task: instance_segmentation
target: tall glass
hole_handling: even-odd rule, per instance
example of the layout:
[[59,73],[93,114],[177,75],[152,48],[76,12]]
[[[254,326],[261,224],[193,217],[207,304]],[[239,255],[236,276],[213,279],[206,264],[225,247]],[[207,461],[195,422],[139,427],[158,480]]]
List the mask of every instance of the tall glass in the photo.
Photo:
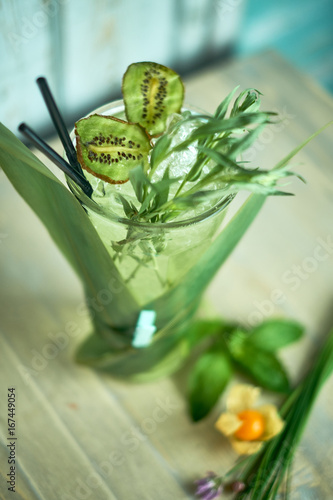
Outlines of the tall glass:
[[[92,311],[95,333],[101,337],[101,358],[96,360],[95,352],[91,358],[91,363],[114,374],[141,377],[170,372],[176,368],[187,354],[186,328],[192,320],[197,309],[203,292],[202,287],[196,285],[201,276],[191,280],[191,273],[200,259],[210,247],[226,213],[226,209],[232,197],[217,202],[202,212],[197,208],[195,215],[183,219],[165,223],[142,223],[129,220],[119,215],[108,207],[102,206],[84,196],[74,183],[68,180],[70,188],[82,204],[113,262],[115,267],[121,278],[121,285],[126,288],[137,305],[137,313],[135,320],[124,317],[124,324],[109,325],[109,335],[104,321],[96,311]],[[124,110],[121,101],[94,111],[94,113],[115,115],[119,117]],[[89,341],[84,348],[85,362],[89,362]],[[87,304],[92,304],[88,297]]]

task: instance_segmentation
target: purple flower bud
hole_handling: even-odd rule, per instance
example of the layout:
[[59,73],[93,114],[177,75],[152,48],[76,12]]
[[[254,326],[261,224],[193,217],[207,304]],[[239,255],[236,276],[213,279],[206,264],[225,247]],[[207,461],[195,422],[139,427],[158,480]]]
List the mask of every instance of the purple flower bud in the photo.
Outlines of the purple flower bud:
[[212,500],[218,497],[219,495],[218,491],[215,489],[208,492],[204,497],[203,495],[202,500]]
[[197,486],[196,495],[200,497],[203,500],[212,500],[220,495],[223,491],[223,487],[221,483],[221,479],[213,473],[211,471],[206,477],[195,481],[195,483]]
[[194,481],[197,486],[201,486],[206,484],[214,478],[211,477],[207,477],[197,480]]
[[214,487],[215,489],[215,485],[214,481],[210,481],[212,480],[209,481],[204,483],[205,484],[198,485],[196,492],[196,495],[200,496],[201,495],[207,492],[211,492]]

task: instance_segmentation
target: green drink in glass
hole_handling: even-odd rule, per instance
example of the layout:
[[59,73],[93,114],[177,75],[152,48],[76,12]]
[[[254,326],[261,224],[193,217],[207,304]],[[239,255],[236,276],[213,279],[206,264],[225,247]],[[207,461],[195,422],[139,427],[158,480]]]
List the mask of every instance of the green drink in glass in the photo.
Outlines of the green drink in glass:
[[[236,88],[220,103],[213,116],[183,105],[184,88],[179,76],[169,68],[153,63],[133,63],[125,73],[122,88],[125,102],[116,102],[99,109],[76,123],[73,139],[77,149],[77,159],[70,140],[66,152],[71,165],[63,165],[64,161],[55,154],[47,152],[47,145],[30,131],[28,136],[64,170],[69,171],[79,167],[67,181],[70,191],[12,134],[0,125],[0,156],[1,166],[15,187],[47,227],[51,236],[74,268],[82,282],[91,316],[93,331],[77,351],[77,360],[115,375],[142,379],[169,373],[179,367],[196,342],[191,334],[193,318],[205,289],[254,219],[268,195],[289,194],[278,189],[278,180],[294,174],[288,170],[288,162],[317,132],[295,149],[270,170],[253,169],[240,160],[244,152],[251,146],[265,126],[274,119],[274,113],[260,111],[260,94],[254,89],[246,89],[235,98]],[[252,193],[225,225],[223,219],[235,204],[234,197],[241,189]],[[87,179],[81,174],[78,160]]]
[[[221,193],[217,191],[215,196],[206,202],[197,203],[184,213],[180,212],[171,222],[157,222],[130,220],[126,215],[121,197],[125,197],[128,203],[139,204],[131,182],[116,184],[107,183],[87,172],[86,176],[93,188],[92,200],[83,195],[81,190],[72,181],[68,180],[70,188],[81,202],[121,277],[122,283],[138,306],[138,316],[136,322],[131,324],[125,316],[123,325],[109,325],[112,337],[107,334],[101,335],[106,342],[104,358],[97,361],[93,352],[90,360],[89,351],[89,341],[78,354],[80,360],[119,374],[136,374],[140,361],[145,365],[144,374],[151,364],[156,366],[149,376],[174,370],[188,353],[185,331],[199,304],[203,290],[193,280],[191,300],[188,300],[187,283],[182,290],[182,282],[186,276],[190,276],[191,270],[209,248],[220,227],[233,196],[229,195],[221,197]],[[151,179],[152,183],[160,181],[168,168],[170,176],[179,179],[170,187],[169,198],[176,193],[184,178],[197,159],[197,154],[194,148],[185,152],[181,151],[159,164]],[[120,119],[125,118],[123,101],[117,101],[93,111],[91,115],[113,116]],[[174,145],[189,136],[193,129],[193,123],[185,124],[177,132]],[[199,110],[185,105],[183,112],[187,116],[199,114]],[[96,322],[95,342],[99,329],[96,312],[92,311]],[[170,116],[170,122],[180,120],[181,115]],[[177,301],[172,301],[173,292],[177,291]],[[105,301],[113,299],[105,292]],[[119,336],[123,341],[119,348]],[[113,344],[112,340],[114,335],[117,339]],[[145,374],[136,375],[142,379]]]
[[[287,158],[270,171],[247,168],[239,159],[275,113],[259,112],[260,94],[254,89],[246,89],[232,102],[236,89],[221,102],[213,116],[183,105],[184,88],[179,76],[169,68],[153,63],[135,63],[125,72],[122,88],[125,99],[99,109],[76,123],[75,138],[78,158],[93,189],[91,198],[85,196],[75,183],[69,181],[70,188],[82,205],[105,248],[112,263],[107,281],[117,276],[118,290],[113,289],[108,300],[107,291],[87,292],[87,302],[92,314],[94,332],[78,350],[77,360],[117,375],[144,378],[169,373],[179,366],[194,345],[187,333],[204,291],[216,272],[235,246],[261,207],[267,194],[287,194],[278,190],[276,183],[281,178],[292,175],[286,168]],[[225,227],[220,230],[227,208],[237,192],[244,189],[254,192]],[[112,308],[115,294],[118,300]]]

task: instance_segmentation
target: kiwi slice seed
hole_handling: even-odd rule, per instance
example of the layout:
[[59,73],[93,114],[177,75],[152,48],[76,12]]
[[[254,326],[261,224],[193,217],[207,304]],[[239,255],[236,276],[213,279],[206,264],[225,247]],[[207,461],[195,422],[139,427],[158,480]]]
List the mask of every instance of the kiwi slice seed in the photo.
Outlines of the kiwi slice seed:
[[180,112],[184,96],[184,87],[180,76],[175,72],[169,68],[159,64],[151,62],[132,63],[127,69],[123,77],[122,88],[127,119],[134,123],[138,123],[147,130],[151,136],[156,136],[161,134],[165,129],[167,117],[171,114]]
[[114,184],[120,184],[129,181],[129,171],[139,164],[143,164],[145,171],[148,167],[148,154],[151,148],[150,138],[146,132],[140,125],[126,122],[115,117],[95,114],[80,120],[75,124],[75,132],[77,143],[76,147],[78,159],[82,167],[93,175],[107,182]]

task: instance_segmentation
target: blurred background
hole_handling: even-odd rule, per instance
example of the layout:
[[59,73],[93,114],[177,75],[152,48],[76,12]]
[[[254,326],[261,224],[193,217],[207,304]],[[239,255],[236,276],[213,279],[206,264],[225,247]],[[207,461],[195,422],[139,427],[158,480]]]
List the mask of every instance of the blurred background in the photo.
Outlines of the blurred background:
[[44,74],[47,78],[69,126],[77,119],[90,110],[121,95],[121,78],[129,63],[144,60],[151,60],[171,67],[184,76],[215,62],[223,63],[270,49],[276,50],[301,71],[310,75],[329,91],[333,93],[333,0],[281,0],[274,2],[263,0],[31,0],[0,0],[0,46],[1,68],[0,91],[0,120],[14,132],[21,121],[26,121],[45,136],[52,132],[50,120],[35,82],[35,78]]

